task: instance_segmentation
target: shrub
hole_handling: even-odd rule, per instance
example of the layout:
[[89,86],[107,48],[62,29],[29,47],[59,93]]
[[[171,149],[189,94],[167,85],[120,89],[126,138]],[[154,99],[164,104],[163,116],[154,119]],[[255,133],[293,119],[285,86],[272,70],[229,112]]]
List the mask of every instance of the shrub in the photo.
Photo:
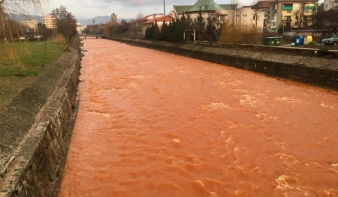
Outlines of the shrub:
[[307,44],[310,46],[315,46],[319,44],[315,41],[312,41]]
[[262,34],[263,33],[258,32],[256,27],[254,25],[250,27],[245,27],[240,24],[241,23],[237,24],[236,25],[230,22],[231,23],[226,23],[222,25],[220,41],[226,43],[230,43],[249,44],[259,44],[261,40]]
[[66,39],[62,34],[59,33],[55,34],[52,38],[52,42],[56,42],[54,43],[65,45],[67,43],[66,40]]

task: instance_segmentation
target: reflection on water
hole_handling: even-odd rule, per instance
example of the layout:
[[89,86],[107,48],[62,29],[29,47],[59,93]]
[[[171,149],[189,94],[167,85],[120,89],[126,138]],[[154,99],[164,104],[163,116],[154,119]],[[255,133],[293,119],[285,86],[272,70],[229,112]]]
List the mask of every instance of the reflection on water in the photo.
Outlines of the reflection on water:
[[80,90],[81,98],[78,117],[75,127],[66,165],[59,197],[72,196],[100,196],[147,197],[151,196],[166,197],[208,196],[212,197],[261,196],[286,196],[290,197],[309,196],[338,196],[338,94],[324,89],[291,82],[287,82],[249,72],[202,61],[104,40],[85,40],[84,49],[88,51],[83,59],[82,65]]

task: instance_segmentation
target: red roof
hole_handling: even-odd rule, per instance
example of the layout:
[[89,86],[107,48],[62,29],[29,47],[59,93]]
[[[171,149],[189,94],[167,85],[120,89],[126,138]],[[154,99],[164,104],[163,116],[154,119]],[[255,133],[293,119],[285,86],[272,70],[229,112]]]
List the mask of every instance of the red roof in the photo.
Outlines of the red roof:
[[145,24],[154,23],[155,21],[163,23],[161,22],[170,22],[174,19],[173,18],[167,15],[167,16],[160,17],[153,19],[151,19],[144,23]]
[[143,22],[148,20],[149,19],[146,19],[154,14],[150,14],[150,15],[145,16],[141,18],[128,22],[131,23],[136,23]]

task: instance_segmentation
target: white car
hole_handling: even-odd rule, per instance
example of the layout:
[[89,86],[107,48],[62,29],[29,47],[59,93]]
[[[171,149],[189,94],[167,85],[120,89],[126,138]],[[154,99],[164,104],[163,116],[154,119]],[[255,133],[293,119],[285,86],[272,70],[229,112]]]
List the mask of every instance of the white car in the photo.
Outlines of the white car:
[[337,45],[338,43],[338,36],[335,36],[330,38],[324,39],[322,40],[322,44],[329,45]]

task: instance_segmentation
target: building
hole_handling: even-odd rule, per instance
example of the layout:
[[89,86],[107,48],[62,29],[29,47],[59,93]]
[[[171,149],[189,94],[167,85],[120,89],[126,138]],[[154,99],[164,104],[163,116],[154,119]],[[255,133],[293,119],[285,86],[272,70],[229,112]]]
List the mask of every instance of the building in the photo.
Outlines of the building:
[[205,19],[210,18],[208,17],[212,18],[213,26],[215,29],[219,29],[221,24],[230,19],[235,13],[237,6],[237,4],[218,4],[213,1],[215,0],[199,0],[193,5],[174,5],[173,7],[173,11],[171,12],[171,16],[175,19],[179,19],[184,15],[182,14],[189,15],[193,22],[196,22],[199,14],[201,12],[204,18]]
[[76,23],[76,30],[78,34],[82,34],[83,28],[84,27],[80,24],[82,23]]
[[163,14],[159,14],[155,13],[153,14],[152,14],[130,21],[129,23],[134,30],[136,34],[138,34],[145,35],[145,31],[146,29],[149,25],[148,21],[152,21],[152,24],[155,20],[156,19],[164,17]]
[[28,20],[22,21],[20,22],[21,28],[26,31],[30,31],[37,32],[38,28],[38,24],[39,22],[35,20],[31,19],[32,20]]
[[338,0],[324,0],[324,11],[327,11],[331,9],[338,9]]
[[274,1],[272,0],[263,0],[265,1],[260,1],[253,5],[252,8],[256,14],[257,12],[263,14],[263,16],[258,16],[259,20],[263,20],[263,32],[267,32],[270,26],[270,4]]
[[317,0],[276,0],[270,3],[270,9],[270,29],[269,27],[270,32],[283,32],[287,30],[293,29],[309,29],[313,27],[314,21],[313,16],[317,7]]
[[239,19],[237,20],[237,24],[244,28],[256,28],[258,32],[262,32],[263,31],[264,19],[264,11],[257,9],[253,9],[253,6],[243,6],[243,7],[239,9],[238,13],[239,15]]
[[144,23],[143,24],[143,28],[144,30],[147,29],[147,28],[152,26],[156,22],[158,27],[159,27],[160,30],[164,22],[165,23],[168,25],[169,25],[169,23],[173,21],[173,18],[172,17],[167,15],[168,16],[164,16],[155,18],[149,20]]
[[44,23],[47,29],[53,29],[57,28],[56,22],[56,18],[50,15],[51,14],[46,14],[43,19],[44,19]]
[[111,17],[111,21],[115,23],[117,23],[117,15],[114,13],[112,13]]
[[82,33],[93,34],[100,34],[100,35],[104,33],[104,24],[97,24],[95,21],[95,19],[93,19],[92,24],[88,25],[87,26],[85,29],[86,30]]

